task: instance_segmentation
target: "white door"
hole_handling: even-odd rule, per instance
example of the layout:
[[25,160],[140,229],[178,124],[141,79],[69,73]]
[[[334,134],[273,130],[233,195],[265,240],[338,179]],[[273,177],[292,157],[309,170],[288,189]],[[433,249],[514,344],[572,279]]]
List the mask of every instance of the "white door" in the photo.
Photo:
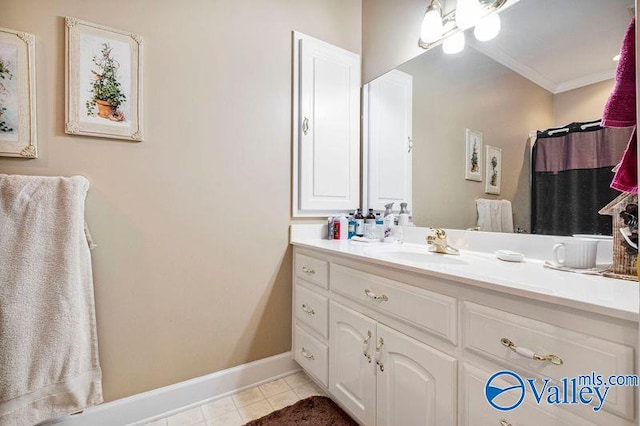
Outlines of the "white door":
[[359,207],[360,148],[360,57],[356,54],[310,37],[305,36],[299,40],[299,101],[297,121],[298,147],[298,166],[298,205],[297,213],[316,213],[345,211]]
[[331,327],[330,334],[329,389],[332,395],[340,402],[364,425],[375,425],[375,401],[376,393],[374,353],[375,349],[375,321],[332,301],[330,307],[330,315]]
[[366,129],[365,139],[366,167],[366,176],[367,207],[382,211],[386,203],[395,202],[394,210],[399,210],[399,203],[405,200],[412,209],[412,153],[413,149],[412,132],[412,76],[394,69],[366,85],[365,123]]
[[377,426],[415,425],[426,426],[452,426],[456,425],[457,376],[456,372],[457,364],[455,359],[407,336],[378,323],[377,328],[377,344],[380,348],[378,356],[380,363],[377,373]]

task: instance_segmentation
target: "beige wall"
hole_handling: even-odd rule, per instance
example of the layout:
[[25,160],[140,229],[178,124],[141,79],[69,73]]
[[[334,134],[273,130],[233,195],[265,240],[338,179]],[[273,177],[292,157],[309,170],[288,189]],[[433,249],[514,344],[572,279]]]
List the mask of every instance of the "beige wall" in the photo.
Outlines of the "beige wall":
[[[291,254],[287,244],[290,219],[291,109],[291,30],[296,30],[359,53],[361,44],[361,0],[253,0],[193,0],[182,2],[167,0],[114,0],[104,3],[75,0],[3,0],[0,26],[36,34],[38,140],[40,155],[38,160],[0,159],[0,172],[41,175],[85,175],[92,182],[87,202],[87,219],[98,247],[93,254],[100,351],[106,399],[111,400],[290,350]],[[141,144],[63,134],[64,111],[64,30],[63,17],[67,15],[140,34],[144,36],[145,140]]]
[[606,103],[614,87],[614,80],[610,79],[587,86],[554,95],[553,104],[553,117],[554,127],[559,127],[574,122],[579,122],[596,120],[601,118]]
[[[413,166],[413,218],[418,225],[457,228],[475,227],[477,217],[475,200],[480,197],[512,200],[515,225],[528,230],[530,218],[528,134],[533,130],[549,127],[552,122],[552,94],[507,68],[471,48],[466,48],[463,53],[456,55],[444,55],[439,47],[399,67],[399,70],[413,75],[413,135],[414,143]],[[503,149],[503,169],[501,195],[497,196],[484,193],[484,176],[482,182],[464,180],[465,127],[483,132],[483,143]],[[483,175],[485,153],[483,147],[482,158]]]

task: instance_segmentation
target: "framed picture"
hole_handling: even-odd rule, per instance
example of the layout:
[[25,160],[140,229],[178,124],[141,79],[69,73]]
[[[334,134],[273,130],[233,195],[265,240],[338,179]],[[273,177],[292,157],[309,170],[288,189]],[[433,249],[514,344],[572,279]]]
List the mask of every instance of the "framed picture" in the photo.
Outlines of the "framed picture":
[[34,35],[4,28],[0,28],[0,156],[31,158],[37,158],[35,102],[35,70],[34,55],[35,39]]
[[466,129],[465,170],[465,180],[482,181],[482,162],[481,158],[482,148],[482,132]]
[[69,134],[123,139],[133,141],[143,140],[142,113],[142,38],[138,35],[87,22],[71,17],[65,17],[66,37],[66,115],[65,132]]
[[487,145],[485,155],[486,161],[485,168],[486,172],[485,181],[485,193],[499,195],[501,191],[501,181],[502,159],[502,149]]

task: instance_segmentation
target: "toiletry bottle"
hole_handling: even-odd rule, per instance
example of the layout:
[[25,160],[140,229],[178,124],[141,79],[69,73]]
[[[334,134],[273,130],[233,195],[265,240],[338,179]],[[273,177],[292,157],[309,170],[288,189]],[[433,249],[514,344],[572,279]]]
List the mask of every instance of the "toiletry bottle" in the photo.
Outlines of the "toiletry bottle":
[[342,213],[339,217],[338,223],[340,224],[340,230],[341,230],[340,234],[339,239],[344,240],[348,239],[348,221],[347,217],[343,214]]
[[375,213],[376,221],[376,225],[383,225],[383,219],[380,212],[376,212],[378,213]]
[[392,202],[385,205],[385,210],[383,216],[384,217],[385,217],[392,214],[393,202]]
[[409,224],[409,213],[407,209],[407,204],[406,202],[402,202],[401,204],[400,202],[401,209],[399,213],[398,225],[403,226],[408,226]]
[[360,237],[364,236],[364,217],[362,214],[362,209],[358,208],[355,216],[356,226],[356,236]]
[[375,225],[376,221],[376,218],[373,212],[373,210],[374,209],[370,208],[368,214],[366,218],[365,223]]
[[334,230],[334,239],[340,239],[341,237],[341,225],[340,218],[339,216],[335,216],[334,218],[333,216]]
[[348,239],[352,239],[351,238],[356,235],[356,221],[354,212],[350,212],[349,214],[348,223]]
[[335,234],[334,219],[333,217],[328,217],[327,222],[328,227],[327,238],[331,240],[335,238]]

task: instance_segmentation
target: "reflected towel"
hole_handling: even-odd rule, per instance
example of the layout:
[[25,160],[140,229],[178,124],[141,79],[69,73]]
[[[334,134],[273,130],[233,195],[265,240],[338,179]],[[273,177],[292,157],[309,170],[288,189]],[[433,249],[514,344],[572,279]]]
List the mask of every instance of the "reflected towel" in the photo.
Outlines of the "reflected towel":
[[7,426],[31,425],[47,419],[72,413],[102,402],[101,375],[98,359],[95,311],[90,253],[85,233],[84,204],[89,182],[81,176],[68,178],[0,175],[0,307],[0,425]]
[[623,155],[622,161],[616,169],[614,177],[610,186],[612,188],[625,193],[638,193],[637,168],[637,143],[636,130],[634,129],[628,145]]
[[636,125],[636,95],[635,72],[635,16],[631,21],[624,38],[620,52],[620,59],[618,63],[615,79],[615,86],[608,100],[603,113],[602,124],[603,127],[632,127]]
[[504,200],[476,199],[478,218],[477,225],[480,231],[513,233],[513,225],[512,206],[510,201]]

